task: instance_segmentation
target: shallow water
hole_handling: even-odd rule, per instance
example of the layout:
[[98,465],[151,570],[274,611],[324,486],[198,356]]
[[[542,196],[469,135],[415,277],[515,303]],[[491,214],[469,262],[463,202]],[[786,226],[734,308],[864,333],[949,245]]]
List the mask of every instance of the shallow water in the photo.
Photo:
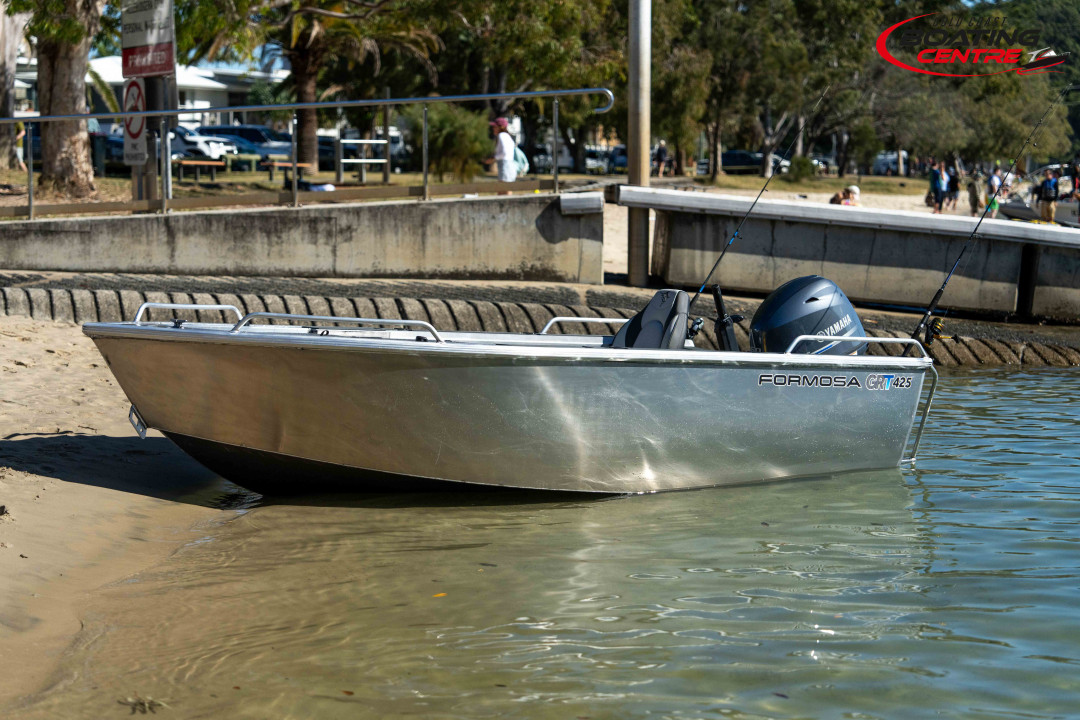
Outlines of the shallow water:
[[64,662],[63,682],[18,713],[27,717],[104,717],[128,712],[117,700],[138,695],[168,703],[164,717],[687,718],[925,718],[1076,717],[1080,709],[1080,399],[1080,371],[985,371],[945,376],[916,471],[892,471],[727,489],[608,499],[510,494],[375,496],[258,503],[160,566],[107,589],[94,603],[83,634]]

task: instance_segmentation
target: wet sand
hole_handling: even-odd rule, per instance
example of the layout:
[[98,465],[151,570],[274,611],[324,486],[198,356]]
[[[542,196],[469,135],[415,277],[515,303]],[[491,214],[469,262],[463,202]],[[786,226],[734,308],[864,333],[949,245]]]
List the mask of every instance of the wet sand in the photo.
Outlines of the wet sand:
[[160,437],[140,441],[126,420],[128,403],[92,343],[76,325],[0,316],[0,504],[6,510],[0,518],[0,703],[0,715],[7,717],[28,698],[70,678],[57,674],[60,657],[78,638],[83,623],[81,610],[102,589],[160,561],[213,525],[231,517],[224,483],[193,462]]

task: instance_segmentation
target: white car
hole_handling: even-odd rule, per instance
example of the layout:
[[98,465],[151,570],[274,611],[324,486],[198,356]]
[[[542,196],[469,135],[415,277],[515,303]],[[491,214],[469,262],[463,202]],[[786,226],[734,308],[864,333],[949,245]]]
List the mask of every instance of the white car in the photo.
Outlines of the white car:
[[172,131],[172,152],[181,153],[188,156],[203,156],[217,161],[228,154],[238,154],[238,148],[229,138],[201,135],[183,126],[179,126]]

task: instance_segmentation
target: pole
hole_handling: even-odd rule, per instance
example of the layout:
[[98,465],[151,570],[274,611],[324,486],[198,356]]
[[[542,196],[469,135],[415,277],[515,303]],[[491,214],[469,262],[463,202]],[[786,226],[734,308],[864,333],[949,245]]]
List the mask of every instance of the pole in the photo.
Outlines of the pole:
[[[628,79],[629,127],[627,147],[629,184],[644,187],[649,186],[651,122],[651,0],[629,0],[629,75]],[[628,208],[628,281],[631,286],[644,287],[648,283],[649,229],[649,210],[645,208]]]
[[159,135],[161,174],[161,214],[167,213],[169,179],[171,172],[171,156],[168,135],[168,119],[163,116],[159,128]]
[[342,162],[343,158],[343,148],[341,134],[341,128],[339,125],[338,130],[338,135],[335,141],[335,180],[336,184],[340,185],[344,183],[344,167]]
[[[383,131],[384,149],[383,184],[390,185],[391,161],[390,115],[390,105],[388,104],[383,106]],[[386,99],[390,99],[390,88],[386,87],[384,93]]]
[[28,175],[28,216],[29,220],[34,220],[33,187],[33,165],[32,144],[33,124],[27,121],[26,126],[26,133],[24,137],[24,152]]
[[429,188],[428,167],[428,109],[426,103],[423,107],[422,151],[423,175],[423,200],[430,200]]
[[297,137],[298,125],[295,111],[292,117],[291,126],[292,130],[291,135],[291,155],[292,171],[291,182],[292,204],[293,208],[298,207],[297,151]]
[[555,98],[553,106],[553,171],[554,191],[557,195],[559,191],[559,173],[558,175],[559,164],[559,100]]

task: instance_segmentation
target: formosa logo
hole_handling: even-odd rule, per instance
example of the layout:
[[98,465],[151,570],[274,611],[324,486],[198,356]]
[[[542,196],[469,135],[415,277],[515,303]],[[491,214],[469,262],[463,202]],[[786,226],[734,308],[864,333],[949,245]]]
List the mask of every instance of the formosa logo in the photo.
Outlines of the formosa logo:
[[[1040,45],[1040,31],[1036,29],[1006,29],[1003,17],[991,17],[965,20],[961,18],[944,19],[940,22],[914,22],[937,14],[929,13],[904,20],[890,27],[879,35],[876,44],[877,52],[889,63],[913,72],[946,77],[978,77],[1016,72],[1019,76],[1062,71],[1050,69],[1065,63],[1069,53],[1058,55],[1049,47],[1032,50]],[[887,47],[891,37],[895,46],[904,51],[914,52],[919,66],[910,65],[894,56]]]

